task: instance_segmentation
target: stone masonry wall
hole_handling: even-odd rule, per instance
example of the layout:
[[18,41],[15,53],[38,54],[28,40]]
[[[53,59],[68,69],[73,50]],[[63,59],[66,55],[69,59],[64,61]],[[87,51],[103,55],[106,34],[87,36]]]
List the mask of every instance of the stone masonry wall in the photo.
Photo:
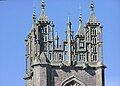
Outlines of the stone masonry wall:
[[72,76],[76,77],[77,78],[81,81],[88,86],[96,86],[96,75],[95,70],[90,69],[82,70],[80,68],[76,68],[66,67],[62,69],[58,68],[54,68],[54,66],[51,70],[51,83],[52,81],[51,86],[60,86],[63,81],[68,78]]

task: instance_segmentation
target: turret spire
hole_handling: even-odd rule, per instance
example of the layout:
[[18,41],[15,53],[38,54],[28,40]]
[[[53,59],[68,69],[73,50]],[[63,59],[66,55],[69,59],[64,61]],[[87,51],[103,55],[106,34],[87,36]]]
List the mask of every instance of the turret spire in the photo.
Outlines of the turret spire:
[[82,6],[80,6],[80,14],[79,21],[82,22]]
[[79,24],[78,31],[76,35],[84,35],[84,29],[82,16],[82,8],[80,6],[80,11]]
[[42,15],[45,15],[45,0],[42,0],[41,9],[42,7]]
[[55,41],[56,48],[60,47],[59,46],[59,39],[58,32],[56,32]]
[[35,7],[33,9],[33,15],[32,16],[33,22],[35,25],[36,20],[36,16]]
[[68,15],[68,25],[70,22],[70,17]]
[[68,47],[68,60],[69,58],[68,64],[71,65],[72,58],[71,57],[71,24],[72,26],[69,16],[68,18],[67,27],[68,25],[67,35]]
[[94,12],[94,2],[95,1],[91,0],[91,6],[90,4],[91,12]]
[[48,21],[48,18],[45,13],[45,8],[46,4],[45,6],[45,0],[42,0],[41,7],[41,12],[40,19],[38,20],[44,21]]
[[82,22],[82,13],[80,13],[79,21]]
[[94,3],[94,2],[95,1],[91,0],[90,7],[90,16],[88,20],[88,23],[97,23],[95,24],[99,23],[96,17],[94,11],[94,6],[95,8]]
[[69,17],[68,18],[68,23],[67,21],[68,29],[71,29],[71,26],[72,24]]
[[81,28],[82,22],[83,21],[82,16],[82,7],[80,5],[80,12],[79,23],[79,30]]

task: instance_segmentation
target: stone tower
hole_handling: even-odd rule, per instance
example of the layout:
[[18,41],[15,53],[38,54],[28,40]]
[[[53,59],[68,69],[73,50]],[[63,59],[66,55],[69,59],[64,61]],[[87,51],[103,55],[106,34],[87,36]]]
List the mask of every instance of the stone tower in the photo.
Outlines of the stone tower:
[[46,1],[42,0],[41,9],[41,14],[39,18],[37,20],[36,15],[34,10],[33,15],[33,23],[32,28],[27,36],[25,40],[26,44],[26,70],[24,79],[26,80],[25,86],[105,86],[104,79],[104,69],[106,68],[104,64],[103,63],[103,53],[102,28],[103,28],[99,21],[97,19],[94,12],[94,5],[93,0],[91,0],[90,9],[90,15],[86,24],[83,24],[82,16],[81,12],[80,14],[78,30],[75,36],[73,34],[72,28],[72,24],[69,17],[68,17],[66,35],[66,39],[63,41],[61,47],[59,44],[59,38],[58,34],[54,36],[54,25],[52,21],[50,21],[45,12],[45,2]]

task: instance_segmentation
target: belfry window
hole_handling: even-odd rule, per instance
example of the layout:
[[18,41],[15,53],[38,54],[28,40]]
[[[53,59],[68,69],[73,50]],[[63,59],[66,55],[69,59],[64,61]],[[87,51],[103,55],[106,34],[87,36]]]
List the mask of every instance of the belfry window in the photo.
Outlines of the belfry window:
[[63,60],[62,55],[63,54],[59,54],[59,60]]
[[53,29],[49,28],[49,40],[53,39],[52,38],[52,30]]
[[83,60],[82,59],[82,55],[80,53],[79,57],[79,61]]
[[82,42],[80,42],[79,46],[80,48],[84,48],[84,43]]
[[95,61],[97,61],[97,55],[92,55],[94,56],[93,59]]
[[80,61],[84,62],[85,60],[85,54],[81,53],[80,53],[79,57],[79,61]]
[[103,35],[99,32],[98,31],[97,39],[98,41],[102,41],[102,36],[100,35]]
[[79,45],[80,50],[82,48],[84,48],[84,41],[82,40],[80,40]]
[[49,44],[49,50],[52,50],[52,44]]
[[96,46],[94,46],[93,51],[94,52],[96,52]]
[[86,37],[87,35],[86,40],[89,41],[89,34],[87,32]]
[[69,50],[68,49],[68,47],[66,43],[64,46],[65,47],[65,51]]
[[95,54],[92,55],[92,60],[90,60],[94,62],[97,61],[97,55]]
[[96,44],[97,41],[96,37],[92,37],[91,39],[93,44]]
[[45,33],[47,33],[47,28],[45,28]]
[[96,35],[96,29],[95,28],[91,28],[91,35]]
[[47,41],[47,35],[44,36],[44,41]]
[[92,52],[96,52],[96,47],[97,46],[93,45],[90,47],[92,48]]
[[47,45],[48,44],[44,43],[44,50],[47,50]]
[[49,58],[51,61],[52,57],[51,59],[52,55],[51,52],[50,54],[49,52]]
[[41,32],[44,33],[44,29],[42,27]]
[[65,52],[64,57],[65,62],[67,59],[67,52]]
[[52,32],[49,32],[49,40],[53,39],[52,38]]

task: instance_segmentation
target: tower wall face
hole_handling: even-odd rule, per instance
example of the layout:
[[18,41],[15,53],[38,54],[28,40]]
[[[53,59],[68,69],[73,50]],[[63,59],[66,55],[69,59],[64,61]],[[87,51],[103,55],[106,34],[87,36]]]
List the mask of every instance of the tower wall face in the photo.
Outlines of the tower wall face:
[[33,84],[32,79],[30,79],[26,80],[26,84],[25,82],[26,86],[33,86]]
[[96,86],[105,86],[105,84],[104,81],[105,83],[104,78],[104,69],[102,68],[98,68],[96,71]]
[[51,71],[51,78],[52,86],[63,86],[62,83],[66,82],[67,84],[67,81],[71,78],[73,78],[74,80],[74,78],[79,80],[80,81],[86,85],[84,86],[97,86],[96,83],[96,77],[95,70],[88,69],[84,70],[83,70],[79,68],[66,68],[62,69],[58,68],[52,68]]
[[47,67],[41,66],[35,66],[33,72],[34,70],[33,75],[34,78],[33,79],[34,83],[33,81],[34,85],[35,86],[48,86],[48,80],[46,79],[50,78],[46,75],[48,75],[47,72]]
[[54,36],[54,26],[53,22],[49,20],[45,13],[45,4],[44,0],[42,0],[42,11],[40,17],[36,21],[36,17],[34,12],[33,19],[33,23],[32,30],[31,30],[26,38],[26,67],[25,76],[24,78],[26,82],[26,86],[104,86],[104,72],[105,66],[103,63],[103,50],[102,31],[102,27],[98,20],[97,19],[94,12],[94,5],[93,1],[91,1],[90,12],[90,16],[87,23],[84,25],[82,22],[82,15],[80,16],[79,23],[78,31],[74,37],[72,29],[72,24],[69,18],[68,17],[67,27],[67,31],[65,31],[66,35],[66,39],[62,41],[62,45],[59,45],[59,36]]

